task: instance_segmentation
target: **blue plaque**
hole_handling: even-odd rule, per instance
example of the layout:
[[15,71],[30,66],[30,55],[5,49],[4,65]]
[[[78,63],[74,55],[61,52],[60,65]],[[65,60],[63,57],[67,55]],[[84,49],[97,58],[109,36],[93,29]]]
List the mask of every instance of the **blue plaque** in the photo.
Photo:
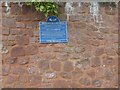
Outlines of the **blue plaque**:
[[51,16],[49,17],[48,17],[46,21],[49,22],[60,22],[60,20],[55,16]]
[[47,22],[42,22],[38,23],[40,24],[40,43],[64,43],[68,42],[67,35],[67,22],[65,21],[60,21],[57,17],[53,16],[49,16],[51,17],[48,17]]

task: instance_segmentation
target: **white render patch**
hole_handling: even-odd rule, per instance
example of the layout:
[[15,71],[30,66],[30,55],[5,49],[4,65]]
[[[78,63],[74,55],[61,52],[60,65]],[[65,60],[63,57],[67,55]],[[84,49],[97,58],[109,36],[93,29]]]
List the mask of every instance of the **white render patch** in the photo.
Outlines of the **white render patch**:
[[75,12],[75,9],[77,7],[81,7],[81,2],[79,2],[78,1],[77,6],[75,7],[73,6],[73,2],[66,2],[65,8],[65,12],[67,15],[67,21],[69,21],[69,16],[74,14],[78,14]]
[[11,9],[9,5],[11,3],[9,2],[5,2],[6,11],[5,9],[5,11],[8,16],[10,13],[10,9]]
[[[100,28],[104,28],[103,23],[103,19],[102,15],[100,11],[100,7],[99,2],[95,1],[94,2],[90,2],[89,10],[90,14],[94,20],[94,22],[98,24],[98,30]],[[99,33],[99,30],[98,31]]]
[[4,47],[2,43],[0,43],[0,52],[1,54],[5,54],[9,52],[8,51],[7,48]]
[[98,2],[90,2],[90,8],[89,6],[90,10],[90,16],[91,14],[94,18],[94,21],[98,23],[99,21],[98,20],[100,12],[99,11],[99,6]]
[[28,66],[28,73],[32,75],[36,75],[41,72],[39,70],[36,66]]
[[99,6],[98,2],[90,2],[90,14],[93,16],[98,16],[99,14]]
[[45,75],[46,78],[51,79],[57,76],[56,75],[54,72],[46,72]]

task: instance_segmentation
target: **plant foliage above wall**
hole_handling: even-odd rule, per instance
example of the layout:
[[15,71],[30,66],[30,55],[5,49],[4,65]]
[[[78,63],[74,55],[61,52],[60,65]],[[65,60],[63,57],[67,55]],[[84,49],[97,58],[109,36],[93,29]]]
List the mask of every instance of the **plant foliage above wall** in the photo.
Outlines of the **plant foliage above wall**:
[[42,12],[43,12],[46,17],[49,15],[53,15],[58,16],[59,15],[58,10],[58,5],[54,2],[53,1],[49,2],[37,2],[37,0],[34,2],[31,0],[28,1],[30,2],[26,2],[27,5],[35,7],[36,10]]

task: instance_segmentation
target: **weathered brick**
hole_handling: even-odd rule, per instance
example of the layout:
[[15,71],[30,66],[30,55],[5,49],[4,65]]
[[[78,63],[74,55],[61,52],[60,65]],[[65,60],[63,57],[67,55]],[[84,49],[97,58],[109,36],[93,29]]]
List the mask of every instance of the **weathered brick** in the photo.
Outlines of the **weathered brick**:
[[40,88],[53,88],[51,83],[42,83],[40,86]]
[[[70,54],[75,53],[80,53],[81,52],[81,48],[77,47],[66,47],[68,48],[64,48],[64,50],[65,52]],[[75,42],[74,41],[74,43],[75,43]]]
[[90,68],[90,60],[91,59],[87,58],[85,59],[84,59],[80,61],[76,61],[75,63],[75,67],[81,69],[82,70]]
[[20,15],[21,13],[21,9],[18,5],[17,3],[12,3],[11,6],[11,15]]
[[14,84],[14,88],[25,88],[25,84],[18,82]]
[[90,42],[89,43],[94,46],[99,46],[100,45],[100,41],[95,39],[91,39],[89,40]]
[[76,54],[77,53],[74,53],[70,54],[70,59],[80,59],[80,57],[78,53]]
[[113,79],[115,72],[111,71],[113,70],[107,69],[106,69],[104,73],[104,78],[107,80],[111,81]]
[[45,78],[49,79],[53,79],[56,78],[56,73],[51,71],[49,71],[45,73]]
[[21,45],[25,45],[29,44],[29,36],[19,35],[20,36],[16,36],[16,40],[17,44],[23,46]]
[[33,61],[38,61],[40,58],[41,57],[37,54],[35,55],[30,56],[30,59]]
[[53,52],[63,52],[63,47],[54,47],[53,50]]
[[114,43],[118,43],[118,34],[114,35],[111,35],[111,39],[113,40],[110,40]]
[[49,44],[43,44],[39,43],[39,47],[45,47]]
[[64,80],[60,79],[61,80],[55,80],[53,83],[53,87],[56,88],[69,88],[70,87],[68,82]]
[[103,63],[107,68],[107,66],[111,66],[117,64],[117,60],[119,60],[117,58],[109,57],[105,58],[107,59],[103,59]]
[[29,39],[30,43],[32,43],[39,42],[39,38],[37,37],[30,37],[30,41]]
[[28,78],[28,84],[31,85],[35,85],[40,84],[42,80],[41,76],[37,75],[29,75]]
[[40,60],[38,63],[38,67],[42,70],[46,70],[49,69],[49,61],[45,60]]
[[91,59],[91,66],[93,67],[97,67],[101,65],[101,61],[99,57],[95,57]]
[[25,68],[24,68],[21,66],[17,66],[12,68],[12,73],[16,75],[20,75],[25,73],[26,72]]
[[35,66],[29,65],[27,69],[28,73],[28,74],[33,75],[37,75],[39,72],[38,68],[39,70],[39,68]]
[[34,30],[34,35],[38,37],[41,36],[39,34],[39,30],[35,31]]
[[18,64],[23,65],[24,65],[29,63],[29,58],[27,57],[21,57],[17,60],[18,62]]
[[30,6],[24,5],[22,7],[22,14],[25,15],[29,15],[27,14],[31,15],[30,14],[35,12],[35,9],[33,12],[33,10]]
[[36,45],[29,45],[27,46],[26,46],[25,50],[25,54],[28,55],[33,55],[38,53],[38,46]]
[[8,40],[8,36],[3,35],[2,37],[2,41],[7,41]]
[[94,70],[90,70],[86,72],[89,77],[94,78],[96,73],[97,72],[93,69]]
[[61,72],[60,75],[62,78],[67,79],[71,79],[72,77],[72,76],[71,72]]
[[67,19],[67,15],[65,14],[60,14],[60,18],[59,16],[60,20],[65,21]]
[[20,32],[20,30],[18,29],[10,29],[10,34],[13,35],[18,35]]
[[25,55],[25,51],[23,47],[19,46],[16,46],[12,48],[11,51],[11,56],[14,57],[24,56]]
[[[26,23],[26,28],[31,29],[31,30],[35,29],[36,32],[36,28],[39,22],[28,22],[30,23]],[[37,31],[39,31],[38,29]]]
[[[109,81],[105,81],[102,86],[103,88],[117,88],[118,87],[118,84],[117,85],[114,84],[113,81],[112,82],[109,82]],[[117,80],[116,80],[117,81]],[[118,82],[117,83],[118,83]]]
[[81,85],[80,84],[75,82],[71,82],[71,87],[74,88],[81,88]]
[[102,33],[98,33],[97,35],[96,33],[96,39],[101,40],[105,39],[104,38],[104,35]]
[[9,41],[15,41],[15,36],[13,35],[9,35],[8,38]]
[[7,63],[9,64],[13,64],[17,62],[17,58],[11,57],[9,59],[8,57]]
[[[75,29],[73,28],[74,26],[73,22],[69,22],[67,23],[68,27],[67,26],[68,30]],[[72,36],[71,35],[71,37],[72,37]]]
[[19,82],[24,84],[28,82],[28,77],[25,75],[20,75],[19,80]]
[[96,27],[93,25],[87,25],[87,30],[90,31],[98,31],[97,27]]
[[77,43],[82,45],[86,45],[90,44],[88,45],[92,44],[96,44],[96,42],[92,39],[87,36],[85,38],[84,35],[82,35],[78,38],[77,39]]
[[26,29],[17,28],[15,29],[11,29],[10,31],[12,32],[9,34],[14,35],[20,35],[31,36],[32,38],[33,34],[33,31],[25,28]]
[[74,67],[73,68],[73,63],[70,61],[66,61],[64,64],[64,70],[65,72],[69,72],[73,71]]
[[13,18],[6,18],[2,20],[2,23],[3,27],[11,28],[15,28],[16,26],[15,19]]
[[34,27],[34,26],[30,24],[26,24],[26,28],[31,29],[35,28]]
[[7,83],[8,84],[12,84],[16,81],[16,77],[12,75],[9,75],[7,78],[6,84]]
[[95,74],[96,78],[102,78],[104,76],[104,72],[103,68],[99,67],[95,69]]
[[23,21],[27,21],[31,20],[31,17],[26,15],[22,16],[24,15],[18,15],[16,19],[16,21],[20,22]]
[[92,85],[96,87],[101,87],[102,83],[102,81],[98,79],[96,79],[92,81]]
[[70,55],[64,52],[62,53],[60,53],[56,54],[57,61],[58,60],[63,61],[67,61],[69,56]]
[[97,48],[95,51],[95,55],[98,56],[102,56],[100,55],[104,54],[104,48]]
[[27,30],[22,30],[22,34],[25,35],[29,35],[27,36],[33,37],[34,36],[33,31],[34,30],[25,29]]
[[5,35],[9,35],[10,30],[8,29],[10,28],[2,28],[2,34]]
[[115,56],[116,55],[116,51],[110,47],[107,47],[106,45],[105,49],[105,53],[109,56]]
[[65,2],[59,2],[59,4],[58,2],[59,7],[58,11],[59,9],[59,13],[64,13],[65,9]]
[[[31,20],[34,20],[39,21],[45,19],[45,17],[43,13],[35,11],[36,12],[32,13]],[[36,23],[36,22],[35,21],[35,23]]]
[[80,79],[79,82],[81,85],[88,86],[90,85],[90,79],[85,77],[84,77]]
[[16,22],[16,27],[19,28],[24,28],[25,26],[26,25],[22,22]]
[[78,28],[85,29],[86,27],[86,23],[82,22],[79,22],[73,25],[75,26],[73,27]]
[[118,28],[116,29],[112,28],[110,29],[111,33],[116,34],[118,34]]
[[79,21],[79,16],[77,15],[70,15],[69,17],[69,21],[73,22],[78,21]]
[[42,58],[40,59],[46,60],[50,60],[55,59],[55,54],[42,53],[38,55]]
[[[17,21],[39,21],[44,19],[45,17],[43,14],[43,13],[35,11],[35,12],[30,15],[26,15],[22,16],[22,15],[17,17]],[[30,13],[29,12],[29,14],[30,14]]]
[[10,66],[8,65],[2,65],[2,75],[5,76],[9,74],[10,70]]
[[15,41],[4,41],[3,44],[5,46],[12,46],[16,44]]
[[109,15],[115,15],[117,12],[118,11],[114,8],[112,8],[112,11],[110,7],[105,7],[105,13]]
[[43,48],[39,48],[39,51],[42,53],[50,53],[52,49],[53,48],[47,47],[41,47]]
[[79,80],[77,79],[81,77],[82,75],[83,77],[84,72],[83,74],[83,71],[77,68],[75,68],[75,69],[72,73],[72,78],[73,76],[74,80]]
[[51,68],[56,71],[60,71],[61,69],[61,62],[57,61],[53,61],[51,64]]
[[100,28],[99,31],[106,34],[109,34],[110,32],[108,28]]

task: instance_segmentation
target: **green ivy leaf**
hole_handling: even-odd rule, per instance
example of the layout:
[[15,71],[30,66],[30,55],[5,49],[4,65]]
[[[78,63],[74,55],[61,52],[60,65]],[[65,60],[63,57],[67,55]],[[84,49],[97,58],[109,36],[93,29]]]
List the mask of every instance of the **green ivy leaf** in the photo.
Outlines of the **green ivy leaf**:
[[45,13],[46,18],[48,15],[48,13]]
[[37,2],[37,0],[34,1],[36,2],[30,2],[33,0],[28,0],[30,1],[25,4],[31,6],[35,7],[36,10],[42,12],[43,12],[46,17],[49,15],[54,15],[58,16],[59,12],[58,14],[58,5],[54,2],[53,1],[53,0],[50,1],[52,2]]
[[44,6],[40,6],[40,10],[41,12],[44,8]]

